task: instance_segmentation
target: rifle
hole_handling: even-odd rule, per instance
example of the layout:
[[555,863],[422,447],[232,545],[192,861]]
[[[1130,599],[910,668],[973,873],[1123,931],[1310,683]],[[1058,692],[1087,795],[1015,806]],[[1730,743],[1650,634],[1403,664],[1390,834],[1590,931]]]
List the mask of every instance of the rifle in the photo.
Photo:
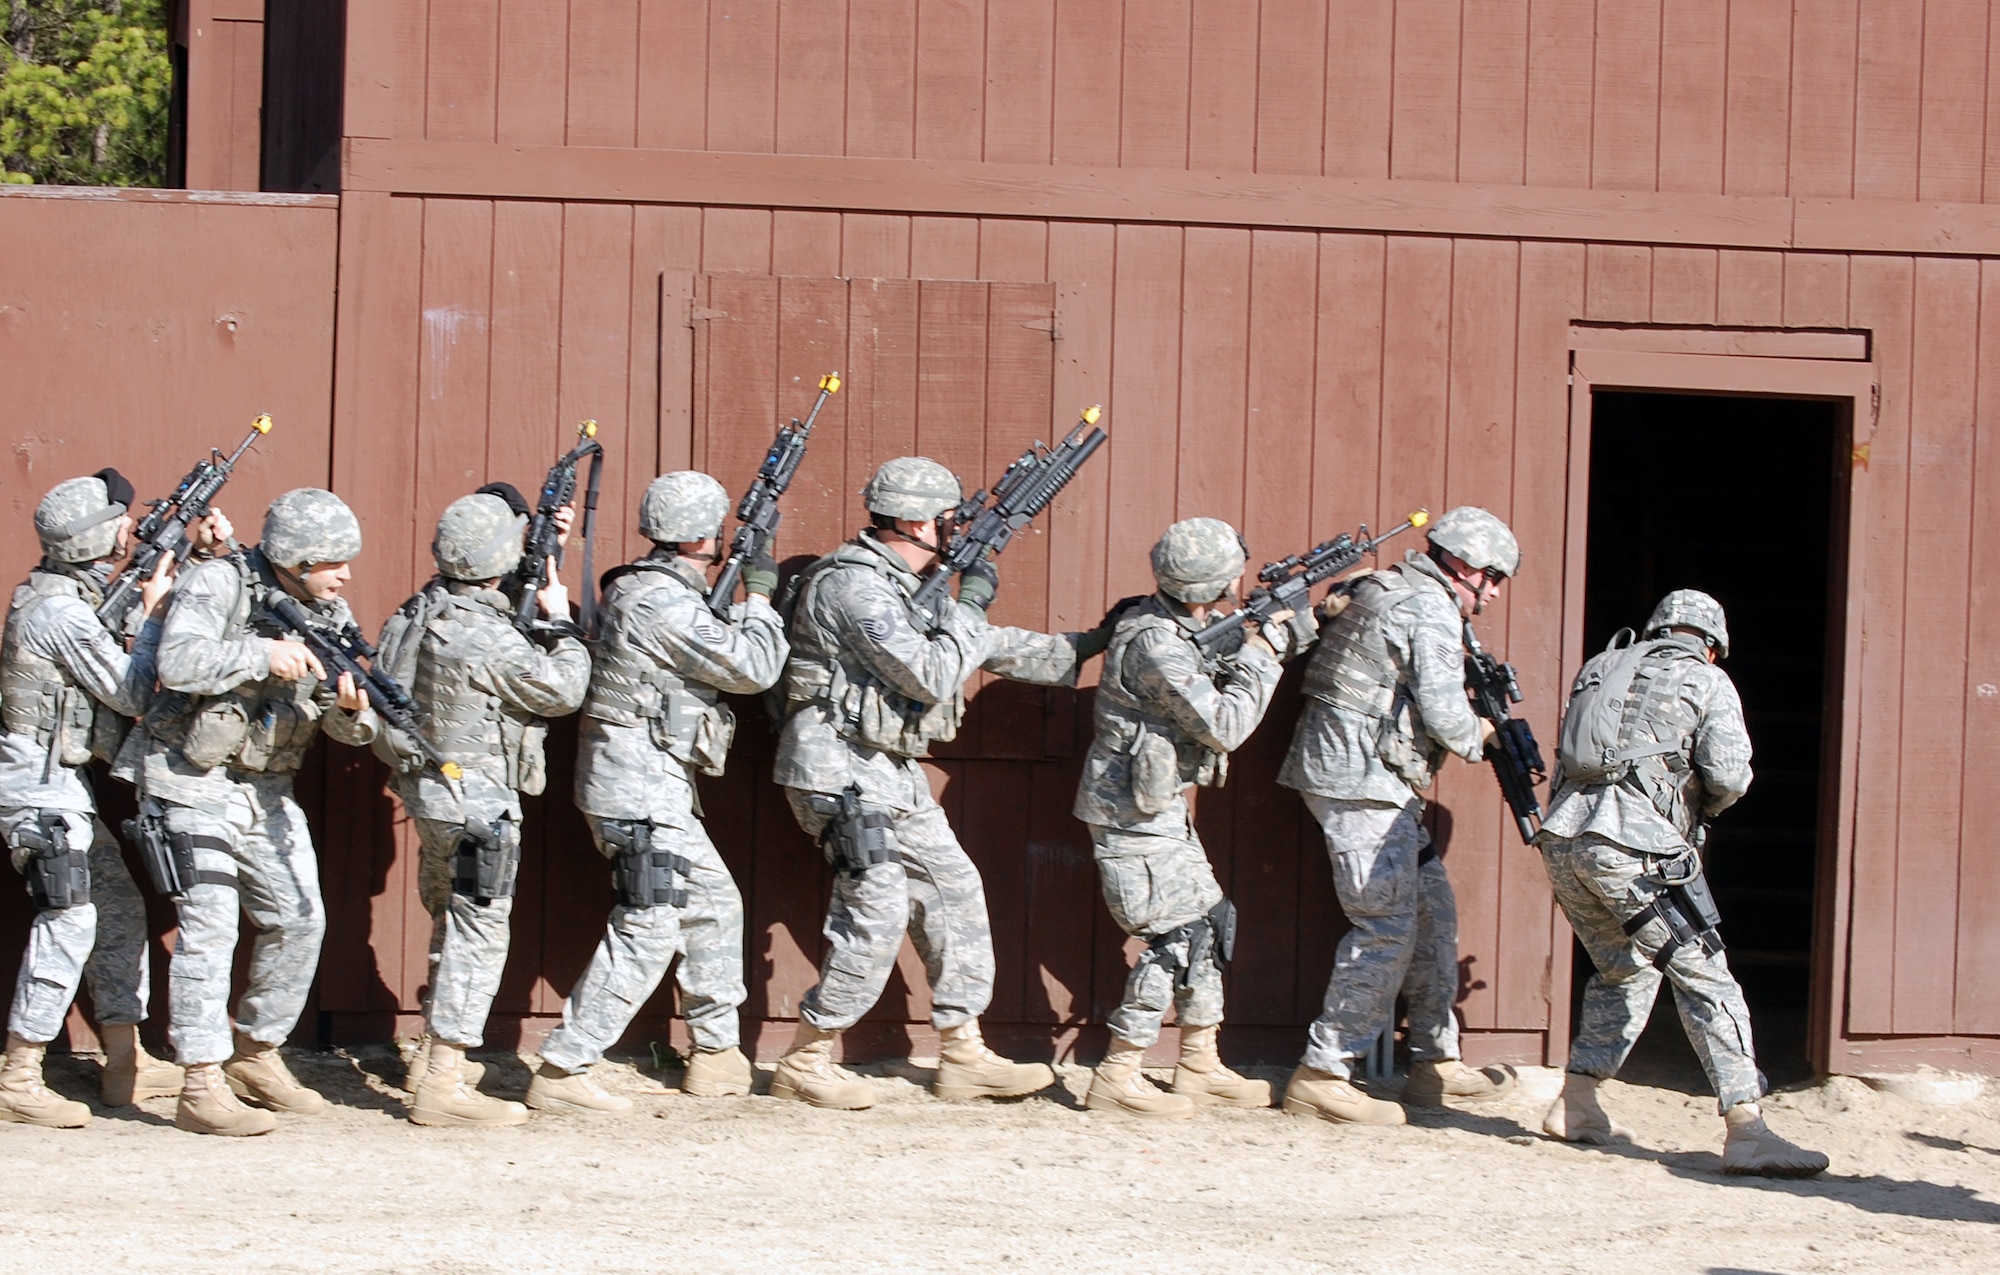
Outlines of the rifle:
[[1312,587],[1354,568],[1364,557],[1376,554],[1383,543],[1409,529],[1427,524],[1429,512],[1419,509],[1390,531],[1371,539],[1365,523],[1351,536],[1345,532],[1306,551],[1264,566],[1258,573],[1259,586],[1240,608],[1196,633],[1193,641],[1205,657],[1230,656],[1242,647],[1250,621],[1262,623],[1281,613],[1306,609]]
[[194,465],[170,496],[148,502],[151,510],[134,530],[134,551],[127,564],[110,583],[96,612],[101,621],[114,625],[139,585],[152,576],[163,555],[171,554],[177,566],[185,561],[194,546],[187,528],[209,514],[212,503],[232,473],[237,462],[254,443],[274,427],[270,414],[259,414],[252,423],[251,432],[228,457],[212,447],[210,457]]
[[839,372],[830,372],[819,378],[819,394],[804,421],[792,417],[789,427],[781,428],[735,514],[742,524],[733,538],[729,553],[706,600],[717,616],[726,616],[745,565],[766,552],[775,539],[782,515],[777,503],[789,487],[803,459],[816,419],[826,402],[842,386]]
[[1534,785],[1547,779],[1545,763],[1528,722],[1511,716],[1510,705],[1523,699],[1514,668],[1483,650],[1468,619],[1462,632],[1467,653],[1465,668],[1466,683],[1476,715],[1494,722],[1497,730],[1486,746],[1486,754],[1525,843],[1533,843],[1542,813]]
[[[592,568],[594,524],[604,452],[595,439],[598,427],[596,420],[585,420],[578,425],[578,443],[549,469],[526,531],[523,554],[511,581],[519,589],[513,621],[518,630],[531,636],[548,631],[583,637],[595,627],[596,592]],[[582,528],[584,590],[579,605],[580,623],[564,618],[546,621],[536,620],[536,594],[548,583],[548,560],[553,556],[561,566],[560,538],[554,519],[558,510],[574,501],[577,485],[577,468],[585,457],[591,457]]]
[[1081,411],[1079,422],[1053,450],[1037,440],[1009,467],[991,489],[981,489],[959,506],[953,516],[957,530],[940,555],[940,563],[918,588],[911,602],[921,616],[937,616],[952,578],[981,558],[1000,554],[1019,530],[1047,508],[1095,451],[1109,439],[1103,428],[1092,428],[1086,437],[1084,428],[1096,426],[1102,407],[1092,406]]
[[292,632],[313,652],[327,672],[326,684],[336,686],[341,673],[349,673],[381,719],[410,738],[457,796],[462,767],[444,757],[422,731],[423,713],[407,691],[386,672],[371,667],[377,652],[353,622],[337,629],[328,621],[315,617],[295,599],[274,589],[265,596],[265,610],[281,625]]

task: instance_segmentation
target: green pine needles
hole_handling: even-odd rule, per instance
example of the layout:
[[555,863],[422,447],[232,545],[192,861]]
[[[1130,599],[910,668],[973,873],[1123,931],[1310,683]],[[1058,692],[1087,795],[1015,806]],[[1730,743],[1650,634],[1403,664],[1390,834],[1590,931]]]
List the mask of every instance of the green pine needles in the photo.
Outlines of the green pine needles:
[[5,42],[0,42],[0,183],[159,186],[165,182],[167,127],[172,81],[164,0],[0,0]]

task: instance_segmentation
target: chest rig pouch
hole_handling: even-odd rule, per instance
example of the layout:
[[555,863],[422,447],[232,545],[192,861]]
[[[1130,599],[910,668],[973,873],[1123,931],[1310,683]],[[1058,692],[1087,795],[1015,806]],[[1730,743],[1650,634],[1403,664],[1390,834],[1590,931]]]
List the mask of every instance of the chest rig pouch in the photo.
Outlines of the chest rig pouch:
[[63,665],[31,649],[24,639],[32,616],[54,598],[67,596],[88,602],[81,582],[57,573],[38,570],[14,594],[0,646],[0,723],[8,733],[32,738],[48,754],[42,782],[52,779],[56,766],[74,767],[88,762],[93,755],[98,707],[88,693],[73,682]]
[[[1129,758],[1131,798],[1142,815],[1158,815],[1172,808],[1187,785],[1221,786],[1227,779],[1228,757],[1184,736],[1172,721],[1150,711],[1130,688],[1127,664],[1135,641],[1145,634],[1161,631],[1183,638],[1181,627],[1151,599],[1148,608],[1121,623],[1105,653],[1098,694],[1107,711],[1108,745]],[[1225,664],[1217,676],[1227,676]]]

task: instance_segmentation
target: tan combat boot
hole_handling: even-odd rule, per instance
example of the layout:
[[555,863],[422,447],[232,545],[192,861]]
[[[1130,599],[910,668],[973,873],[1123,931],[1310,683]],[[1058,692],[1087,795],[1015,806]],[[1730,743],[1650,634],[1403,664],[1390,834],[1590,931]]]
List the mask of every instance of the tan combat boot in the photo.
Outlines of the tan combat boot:
[[754,1075],[752,1064],[737,1046],[719,1050],[695,1050],[689,1055],[681,1087],[683,1092],[692,1096],[708,1098],[744,1096],[751,1092]]
[[1516,1077],[1511,1071],[1500,1067],[1473,1069],[1456,1059],[1414,1061],[1402,1097],[1404,1103],[1425,1106],[1443,1106],[1446,1099],[1477,1102],[1498,1098],[1512,1089]]
[[[413,1049],[406,1063],[405,1091],[414,1094],[416,1089],[421,1083],[429,1065],[429,1053],[433,1038],[426,1032],[415,1041]],[[469,1087],[476,1089],[482,1081],[485,1071],[483,1064],[468,1057],[461,1062],[462,1081]]]
[[46,1044],[27,1041],[9,1032],[4,1065],[0,1070],[0,1122],[15,1122],[53,1128],[77,1128],[86,1125],[92,1116],[86,1104],[61,1097],[45,1086],[42,1069]]
[[628,1115],[635,1106],[630,1099],[610,1093],[597,1084],[586,1070],[571,1072],[544,1061],[532,1079],[526,1094],[526,1105],[537,1110],[599,1115]]
[[997,1054],[985,1045],[977,1019],[970,1019],[961,1025],[940,1029],[941,1051],[940,1064],[932,1089],[937,1098],[952,1101],[980,1098],[1008,1098],[1033,1094],[1054,1084],[1054,1070],[1042,1063],[1016,1063]]
[[1301,1064],[1292,1075],[1285,1093],[1283,1109],[1289,1113],[1316,1116],[1337,1123],[1388,1126],[1407,1124],[1407,1115],[1399,1104],[1373,1098],[1344,1078]]
[[1614,1124],[1599,1102],[1597,1090],[1602,1082],[1600,1078],[1566,1071],[1563,1089],[1544,1115],[1542,1126],[1544,1133],[1561,1140],[1596,1145],[1628,1143],[1632,1140],[1629,1130]]
[[326,1105],[322,1095],[299,1082],[288,1069],[276,1046],[235,1033],[235,1055],[222,1065],[222,1072],[234,1094],[270,1109],[295,1114],[318,1114]]
[[140,1043],[137,1024],[101,1026],[99,1033],[106,1053],[106,1061],[101,1078],[102,1096],[106,1105],[116,1107],[132,1105],[144,1099],[175,1096],[183,1089],[185,1079],[183,1069],[176,1065],[151,1057]]
[[520,1103],[493,1098],[479,1092],[465,1083],[463,1067],[464,1053],[461,1048],[441,1040],[433,1040],[429,1051],[424,1079],[415,1091],[409,1117],[413,1123],[425,1126],[498,1127],[520,1125],[527,1121],[527,1108]]
[[1779,1178],[1802,1178],[1815,1176],[1827,1169],[1830,1162],[1826,1155],[1801,1148],[1771,1131],[1765,1123],[1758,1103],[1746,1102],[1732,1107],[1725,1113],[1726,1133],[1722,1162],[1723,1172],[1734,1175],[1749,1175]]
[[226,1136],[255,1136],[271,1132],[279,1123],[271,1112],[252,1109],[242,1104],[228,1084],[220,1065],[207,1062],[186,1067],[184,1085],[181,1091],[174,1121],[176,1127],[193,1133]]
[[1143,1073],[1141,1069],[1145,1047],[1114,1038],[1105,1057],[1093,1074],[1084,1105],[1091,1110],[1114,1111],[1145,1118],[1174,1119],[1192,1118],[1195,1100],[1183,1094],[1162,1092]]
[[832,1044],[838,1033],[822,1032],[801,1019],[793,1045],[777,1062],[770,1090],[772,1096],[803,1101],[818,1107],[845,1110],[862,1110],[873,1106],[875,1099],[868,1082],[832,1063]]
[[1189,1097],[1196,1104],[1214,1104],[1250,1108],[1268,1108],[1271,1104],[1271,1090],[1268,1082],[1244,1077],[1223,1064],[1217,1051],[1218,1024],[1204,1027],[1182,1029],[1180,1056],[1172,1084],[1173,1092]]

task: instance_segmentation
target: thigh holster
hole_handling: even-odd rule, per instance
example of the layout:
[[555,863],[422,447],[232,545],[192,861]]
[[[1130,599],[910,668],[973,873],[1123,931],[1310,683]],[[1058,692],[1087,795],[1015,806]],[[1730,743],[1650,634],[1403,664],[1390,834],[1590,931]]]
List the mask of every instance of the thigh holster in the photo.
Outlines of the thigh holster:
[[1660,863],[1642,878],[1659,889],[1649,904],[1625,923],[1622,930],[1630,937],[1656,918],[1665,924],[1669,936],[1652,961],[1655,968],[1664,971],[1681,948],[1697,944],[1705,955],[1714,956],[1725,950],[1718,931],[1720,916],[1697,855],[1691,853]]
[[33,821],[22,826],[15,835],[16,845],[30,851],[22,867],[28,893],[38,911],[60,910],[90,903],[90,884],[87,848],[71,848],[67,821],[59,810],[40,810]]
[[611,853],[613,880],[621,904],[630,908],[685,907],[688,901],[688,890],[677,882],[685,879],[693,864],[684,857],[654,846],[654,825],[649,821],[623,821],[605,820],[600,825],[600,832]]
[[453,859],[452,892],[482,905],[514,895],[520,858],[519,830],[510,814],[490,822],[468,817],[462,826],[459,841]]
[[829,861],[839,870],[858,877],[871,868],[891,860],[896,852],[892,814],[880,808],[862,804],[859,786],[851,784],[838,795],[814,793],[806,797],[810,808],[828,817],[820,835],[820,844]]
[[1147,952],[1141,956],[1140,962],[1158,965],[1175,976],[1175,985],[1182,990],[1192,986],[1195,971],[1205,962],[1213,963],[1218,970],[1225,969],[1233,958],[1236,935],[1236,909],[1231,901],[1224,898],[1208,912],[1195,920],[1166,931],[1150,940]]
[[123,824],[123,830],[139,852],[149,883],[157,893],[178,899],[196,884],[215,884],[234,889],[240,884],[232,873],[197,870],[194,852],[199,848],[227,855],[233,850],[228,842],[218,837],[173,831],[168,828],[164,807],[157,801],[149,799],[142,802],[139,815]]

